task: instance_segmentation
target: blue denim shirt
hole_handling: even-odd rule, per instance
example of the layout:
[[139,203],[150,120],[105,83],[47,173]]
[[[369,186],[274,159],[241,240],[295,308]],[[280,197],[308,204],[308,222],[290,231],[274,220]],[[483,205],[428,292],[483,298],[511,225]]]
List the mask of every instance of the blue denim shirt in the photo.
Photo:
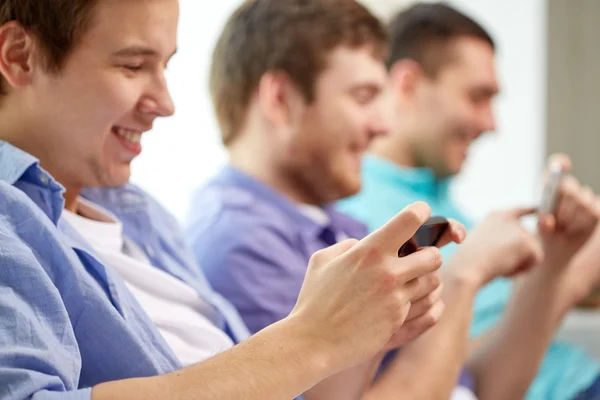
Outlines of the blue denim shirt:
[[[363,188],[359,194],[339,203],[338,208],[368,224],[371,230],[378,228],[401,209],[409,204],[419,200],[427,202],[431,207],[434,214],[457,219],[469,229],[473,223],[457,208],[449,193],[449,180],[437,181],[430,170],[421,168],[402,168],[386,160],[373,156],[366,156],[363,161],[362,176]],[[592,383],[599,373],[599,365],[581,349],[567,343],[554,341],[550,346],[526,397],[527,400],[547,399],[570,400]],[[512,286],[510,280],[500,278],[493,281],[479,292],[475,302],[473,320],[471,331],[472,335],[480,335],[498,322],[510,298]],[[449,258],[456,249],[455,244],[442,248],[443,259]]]
[[62,188],[51,176],[40,168],[36,158],[0,140],[0,398],[67,399],[90,399],[92,386],[103,382],[134,377],[150,376],[170,372],[181,366],[149,319],[119,278],[109,269],[105,268],[84,240],[60,218],[63,207]]

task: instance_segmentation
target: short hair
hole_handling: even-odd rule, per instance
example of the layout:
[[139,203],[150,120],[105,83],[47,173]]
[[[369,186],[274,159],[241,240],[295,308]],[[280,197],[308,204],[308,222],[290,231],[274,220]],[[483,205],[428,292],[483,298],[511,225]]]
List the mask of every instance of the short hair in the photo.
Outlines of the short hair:
[[229,18],[219,38],[213,53],[210,74],[210,89],[216,116],[220,126],[223,144],[229,145],[243,127],[251,97],[264,74],[271,71],[281,71],[288,75],[308,102],[314,101],[314,85],[319,74],[326,68],[327,56],[334,48],[343,45],[355,48],[369,45],[374,55],[384,60],[387,48],[387,37],[385,25],[363,6],[354,0],[250,0],[244,2]]
[[[33,34],[41,49],[44,65],[51,71],[59,71],[63,66],[66,59],[80,38],[87,29],[92,15],[92,11],[98,0],[0,0],[0,26],[12,21],[16,21],[25,29]],[[0,95],[5,94],[4,81],[0,74]]]
[[447,51],[448,44],[453,40],[460,37],[467,37],[479,39],[491,45],[492,49],[495,49],[494,41],[488,32],[474,20],[443,2],[435,3],[417,3],[401,11],[393,17],[389,23],[388,28],[390,39],[390,50],[387,63],[389,69],[400,59],[410,59],[419,63],[427,75],[433,77],[437,74],[442,66],[449,61],[450,57]]

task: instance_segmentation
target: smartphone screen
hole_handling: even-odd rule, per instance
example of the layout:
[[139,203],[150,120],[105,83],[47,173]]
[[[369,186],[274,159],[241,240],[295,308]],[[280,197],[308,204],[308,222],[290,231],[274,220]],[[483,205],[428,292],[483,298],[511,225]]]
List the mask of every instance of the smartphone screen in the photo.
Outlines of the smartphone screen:
[[439,241],[449,225],[447,219],[443,217],[432,217],[424,223],[416,232],[411,239],[404,244],[398,251],[398,256],[403,257],[415,252],[418,248],[431,246],[435,246]]

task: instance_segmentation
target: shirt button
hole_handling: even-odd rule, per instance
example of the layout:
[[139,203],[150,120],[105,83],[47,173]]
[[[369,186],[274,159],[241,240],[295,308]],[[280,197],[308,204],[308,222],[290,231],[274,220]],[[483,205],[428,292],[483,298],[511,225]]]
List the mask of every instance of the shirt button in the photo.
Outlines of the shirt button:
[[40,174],[39,178],[42,183],[42,184],[47,185],[49,184],[49,180],[47,176],[43,174]]

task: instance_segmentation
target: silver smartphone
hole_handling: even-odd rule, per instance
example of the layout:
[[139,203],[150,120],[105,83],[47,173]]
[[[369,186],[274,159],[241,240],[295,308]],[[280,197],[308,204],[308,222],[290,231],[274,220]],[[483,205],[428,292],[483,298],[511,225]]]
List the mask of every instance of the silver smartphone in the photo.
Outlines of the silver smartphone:
[[548,179],[543,189],[541,202],[539,210],[539,215],[555,214],[558,201],[560,183],[564,175],[563,167],[558,163],[554,163],[550,168]]

